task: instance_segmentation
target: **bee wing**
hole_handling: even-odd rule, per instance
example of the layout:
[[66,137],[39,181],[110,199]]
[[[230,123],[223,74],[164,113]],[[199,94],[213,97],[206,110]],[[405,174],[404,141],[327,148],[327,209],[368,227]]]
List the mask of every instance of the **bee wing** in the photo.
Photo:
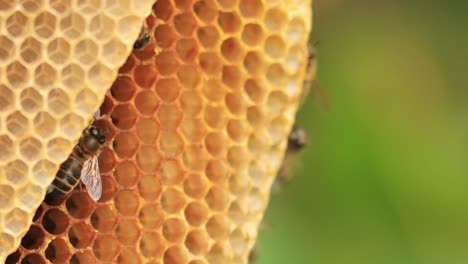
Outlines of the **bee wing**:
[[81,172],[81,180],[84,184],[89,194],[94,201],[96,201],[100,199],[102,192],[102,184],[97,155],[93,157],[84,162],[82,171]]
[[94,114],[94,116],[93,114],[94,119],[99,119],[100,115],[101,117],[101,112],[99,107]]

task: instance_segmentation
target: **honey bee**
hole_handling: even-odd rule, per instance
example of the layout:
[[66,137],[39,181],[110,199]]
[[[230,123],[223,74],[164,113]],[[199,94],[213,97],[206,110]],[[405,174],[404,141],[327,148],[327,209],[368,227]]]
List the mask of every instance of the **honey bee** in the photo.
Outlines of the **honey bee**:
[[308,50],[306,70],[305,77],[303,85],[303,89],[302,100],[301,104],[303,104],[308,95],[310,90],[312,90],[313,95],[317,102],[321,110],[328,112],[329,110],[329,102],[328,97],[325,92],[322,88],[316,77],[317,69],[317,47],[319,43],[318,42],[308,45]]
[[308,141],[308,137],[307,133],[304,128],[294,125],[288,137],[288,141],[286,153],[284,160],[279,170],[272,187],[275,192],[280,190],[289,183],[290,183],[293,177],[292,165],[294,159],[301,150],[307,145]]
[[[47,198],[57,199],[62,197],[71,191],[78,185],[80,180],[85,186],[91,198],[95,201],[100,199],[102,192],[102,184],[98,160],[98,156],[102,148],[106,141],[106,133],[95,126],[91,125],[83,131],[78,143],[74,148],[71,154],[67,160],[61,164],[59,169],[52,183],[47,190]],[[101,115],[99,110],[94,114],[94,118],[96,119]]]
[[144,29],[143,28],[139,36],[139,37],[135,42],[133,46],[133,49],[139,50],[143,48],[150,42],[151,38],[150,34],[149,33],[144,31]]

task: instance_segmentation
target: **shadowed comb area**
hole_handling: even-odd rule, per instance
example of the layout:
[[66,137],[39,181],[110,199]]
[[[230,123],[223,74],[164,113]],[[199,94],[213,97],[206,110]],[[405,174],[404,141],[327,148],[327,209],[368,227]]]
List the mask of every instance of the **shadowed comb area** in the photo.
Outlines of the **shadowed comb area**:
[[[307,40],[311,27],[311,1],[272,1],[250,0],[224,1],[194,0],[157,0],[143,30],[150,34],[152,40],[140,49],[135,50],[120,69],[100,108],[104,116],[98,124],[109,129],[108,142],[99,158],[103,184],[103,196],[95,203],[84,189],[77,188],[62,200],[46,201],[37,210],[34,220],[17,251],[7,258],[8,263],[246,263],[249,252],[255,242],[259,225],[267,205],[271,185],[282,161],[288,137],[301,95],[307,56]],[[133,41],[140,32],[141,26],[135,26]],[[86,125],[77,126],[78,134]]]

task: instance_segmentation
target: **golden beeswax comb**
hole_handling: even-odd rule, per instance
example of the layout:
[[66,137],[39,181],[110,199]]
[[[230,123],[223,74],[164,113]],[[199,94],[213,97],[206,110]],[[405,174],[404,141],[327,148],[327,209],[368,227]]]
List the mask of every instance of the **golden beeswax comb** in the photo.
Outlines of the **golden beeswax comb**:
[[[307,55],[307,41],[311,26],[311,1],[210,0],[159,0],[154,4],[135,1],[64,1],[42,0],[10,5],[0,1],[1,59],[0,124],[0,257],[11,263],[246,263],[267,204],[271,185],[283,158],[288,137],[302,92]],[[65,160],[103,98],[100,125],[109,128],[108,142],[99,158],[104,190],[100,201],[94,202],[83,188],[77,188],[63,200],[47,201],[39,205],[61,162]],[[151,12],[144,25],[152,41],[131,54],[116,75],[108,60],[115,59],[116,68],[121,65],[141,32],[143,19]],[[47,28],[36,26],[36,21],[49,21],[52,34],[44,38]],[[93,17],[100,15],[99,24],[108,31],[93,25]],[[22,29],[22,20],[27,20],[27,32]],[[47,19],[38,19],[42,13],[50,14]],[[86,35],[77,34],[83,28]]]

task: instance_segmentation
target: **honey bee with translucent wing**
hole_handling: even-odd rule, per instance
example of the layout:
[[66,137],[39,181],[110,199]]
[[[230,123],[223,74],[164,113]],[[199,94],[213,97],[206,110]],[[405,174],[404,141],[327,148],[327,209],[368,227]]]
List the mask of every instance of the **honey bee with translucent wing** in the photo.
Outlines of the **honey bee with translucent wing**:
[[[61,164],[59,169],[52,183],[48,188],[46,198],[57,199],[63,197],[74,189],[78,185],[80,180],[85,186],[91,198],[95,201],[100,199],[102,192],[102,184],[98,160],[98,156],[102,149],[102,148],[106,141],[106,137],[107,133],[92,125],[91,125],[85,129],[77,144],[69,157],[65,162]],[[100,117],[100,109],[94,115],[95,120]]]

